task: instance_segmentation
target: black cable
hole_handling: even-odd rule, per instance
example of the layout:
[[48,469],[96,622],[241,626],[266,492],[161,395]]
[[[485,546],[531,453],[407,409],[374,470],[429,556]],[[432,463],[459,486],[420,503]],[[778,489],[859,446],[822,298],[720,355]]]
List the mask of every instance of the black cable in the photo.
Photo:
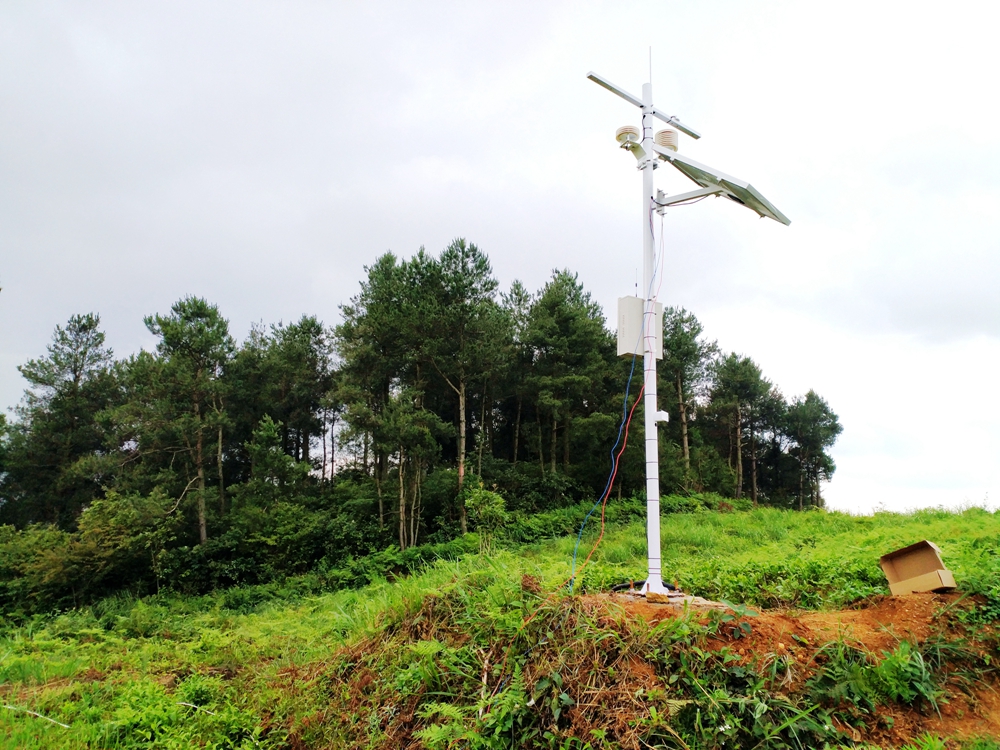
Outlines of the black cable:
[[[634,581],[630,581],[625,583],[617,584],[611,587],[611,592],[617,592],[626,591],[634,589],[639,590],[645,585],[645,580],[638,580]],[[670,591],[675,591],[676,589],[674,585],[667,583],[663,583],[664,587]]]

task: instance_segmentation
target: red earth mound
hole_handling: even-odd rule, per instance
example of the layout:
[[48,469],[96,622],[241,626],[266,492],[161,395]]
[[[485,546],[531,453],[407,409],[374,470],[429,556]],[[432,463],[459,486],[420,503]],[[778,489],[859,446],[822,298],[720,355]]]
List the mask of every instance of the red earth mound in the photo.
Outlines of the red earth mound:
[[[962,594],[915,594],[906,596],[884,597],[871,600],[864,607],[831,612],[803,612],[787,610],[763,611],[743,619],[750,627],[749,635],[735,626],[721,628],[713,646],[726,647],[749,661],[771,654],[788,657],[789,662],[799,666],[793,682],[800,684],[814,672],[816,654],[826,644],[838,640],[869,652],[878,658],[905,640],[919,645],[933,637],[943,636],[949,640],[964,637],[947,613],[962,601]],[[1000,737],[1000,687],[995,681],[955,682],[946,685],[947,696],[940,706],[940,716],[931,709],[925,713],[896,706],[879,710],[893,720],[880,722],[886,728],[863,738],[859,735],[854,739],[894,745],[907,742],[927,732],[945,738]],[[684,612],[683,606],[650,603],[632,593],[587,597],[596,606],[600,600],[622,607],[627,615],[653,624]],[[695,611],[718,607],[718,602],[689,607]]]

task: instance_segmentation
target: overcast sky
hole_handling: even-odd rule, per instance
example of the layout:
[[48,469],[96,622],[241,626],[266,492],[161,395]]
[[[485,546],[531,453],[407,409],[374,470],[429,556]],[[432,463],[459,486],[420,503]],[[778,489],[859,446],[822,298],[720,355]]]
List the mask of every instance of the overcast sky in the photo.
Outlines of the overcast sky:
[[[504,287],[517,278],[537,290],[557,266],[571,268],[613,319],[616,297],[633,293],[641,264],[641,180],[632,157],[615,146],[614,129],[638,122],[638,110],[585,79],[592,69],[638,95],[651,70],[655,103],[704,134],[697,142],[682,136],[680,148],[695,159],[751,182],[793,221],[788,228],[720,199],[672,210],[664,220],[667,273],[660,300],[692,310],[724,349],[752,356],[789,398],[815,388],[839,415],[845,430],[833,452],[839,469],[825,492],[830,506],[860,512],[995,501],[1000,495],[1000,293],[1000,138],[995,3],[611,2],[312,3],[292,2],[51,3],[1,0],[0,25],[0,406],[14,406],[25,386],[15,366],[43,354],[54,327],[75,313],[99,312],[110,344],[120,357],[154,344],[141,319],[192,293],[218,305],[239,337],[255,322],[291,321],[310,313],[333,325],[371,262],[387,249],[406,257],[422,246],[435,253],[459,235],[485,248]],[[662,168],[656,185],[672,193],[688,188]]]

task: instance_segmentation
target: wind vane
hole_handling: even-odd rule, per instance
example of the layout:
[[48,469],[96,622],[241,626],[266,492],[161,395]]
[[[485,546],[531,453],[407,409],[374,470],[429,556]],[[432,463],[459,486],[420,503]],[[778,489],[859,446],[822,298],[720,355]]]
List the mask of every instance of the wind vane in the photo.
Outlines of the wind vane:
[[[656,374],[656,359],[662,358],[662,306],[658,303],[653,288],[655,261],[652,214],[668,207],[714,195],[722,195],[766,217],[787,225],[791,222],[761,194],[748,183],[701,164],[677,153],[678,131],[698,140],[701,135],[673,116],[667,116],[653,105],[651,83],[643,84],[641,100],[594,72],[589,72],[588,78],[640,109],[642,113],[642,132],[634,126],[625,126],[617,130],[616,141],[636,157],[643,178],[642,195],[643,256],[645,300],[627,296],[619,299],[618,355],[644,355],[644,395],[647,520],[648,573],[643,589],[645,594],[665,596],[668,592],[662,581],[660,533],[658,440],[657,423],[667,421],[668,413],[657,409]],[[663,162],[669,163],[699,186],[696,190],[669,197],[661,191],[654,193],[653,172]],[[655,118],[677,129],[665,129],[653,134]]]

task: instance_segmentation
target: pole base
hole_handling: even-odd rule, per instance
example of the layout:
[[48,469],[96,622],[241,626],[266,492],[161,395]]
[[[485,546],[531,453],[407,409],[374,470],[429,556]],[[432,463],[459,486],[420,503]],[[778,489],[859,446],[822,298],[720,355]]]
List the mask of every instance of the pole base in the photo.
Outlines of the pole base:
[[672,593],[670,589],[666,588],[663,584],[660,576],[655,574],[648,576],[646,581],[642,588],[643,595],[652,594],[665,597]]

